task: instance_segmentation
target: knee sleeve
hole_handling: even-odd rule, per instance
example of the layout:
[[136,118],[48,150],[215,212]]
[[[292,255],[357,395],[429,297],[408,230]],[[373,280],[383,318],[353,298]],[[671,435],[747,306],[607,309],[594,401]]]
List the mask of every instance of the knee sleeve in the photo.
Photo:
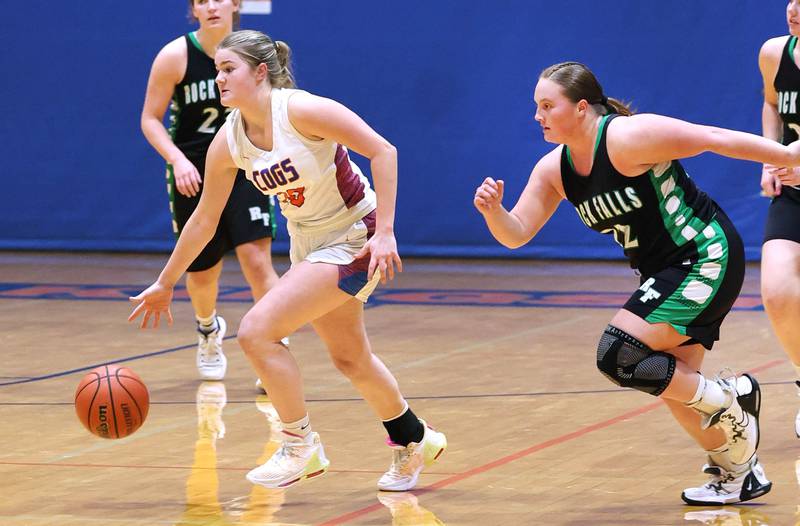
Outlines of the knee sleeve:
[[634,337],[615,327],[608,325],[600,340],[597,352],[597,368],[610,380],[620,386],[635,389],[658,397],[669,385],[675,370],[676,360],[673,355],[658,351],[654,351]]

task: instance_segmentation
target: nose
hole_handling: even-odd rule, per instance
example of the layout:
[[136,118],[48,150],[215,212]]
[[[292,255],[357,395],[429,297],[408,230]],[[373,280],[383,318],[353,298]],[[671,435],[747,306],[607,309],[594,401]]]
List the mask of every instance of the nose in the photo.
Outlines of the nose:
[[224,76],[222,71],[219,71],[216,76],[215,78],[215,82],[219,85],[223,84],[224,80]]
[[544,120],[538,110],[537,110],[534,115],[534,119],[537,123],[542,124],[543,120]]

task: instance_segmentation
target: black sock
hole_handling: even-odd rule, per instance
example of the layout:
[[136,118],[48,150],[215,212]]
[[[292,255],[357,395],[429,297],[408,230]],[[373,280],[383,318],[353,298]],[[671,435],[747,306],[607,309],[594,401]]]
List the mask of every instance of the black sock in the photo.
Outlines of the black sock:
[[388,421],[384,421],[383,424],[389,435],[391,441],[397,445],[406,446],[411,442],[419,443],[422,439],[424,435],[424,426],[409,407],[403,414],[396,418]]

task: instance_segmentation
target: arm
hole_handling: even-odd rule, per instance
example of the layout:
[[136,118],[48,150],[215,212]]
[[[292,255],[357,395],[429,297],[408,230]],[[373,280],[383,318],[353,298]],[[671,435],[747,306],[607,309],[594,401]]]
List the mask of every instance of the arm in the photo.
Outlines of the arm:
[[198,171],[173,142],[163,123],[163,118],[174,92],[176,85],[180,83],[186,69],[187,60],[184,39],[178,39],[168,44],[159,52],[152,65],[140,121],[143,134],[148,141],[173,168],[177,189],[182,195],[193,196],[199,192],[201,179]]
[[[762,135],[777,142],[781,142],[783,131],[783,124],[777,107],[778,97],[774,87],[774,81],[780,61],[780,55],[786,42],[786,37],[772,38],[764,43],[759,53],[759,67],[762,77],[764,89],[764,100],[762,108]],[[781,194],[781,183],[778,176],[786,174],[790,169],[765,164],[762,169],[761,186],[763,195],[773,196]]]
[[709,126],[699,125],[676,119],[652,114],[642,114],[629,117],[616,118],[611,124],[608,131],[608,145],[609,155],[615,167],[623,174],[633,176],[640,174],[656,164],[682,158],[691,157],[704,152],[712,152],[728,157],[784,166],[800,166],[800,146],[790,148],[763,137],[744,132]]
[[488,177],[477,190],[474,199],[474,205],[483,216],[492,234],[500,243],[509,248],[518,248],[531,240],[550,218],[563,198],[563,191],[560,179],[560,148],[556,148],[539,161],[532,171],[527,185],[514,208],[509,212],[502,205],[504,184],[502,180],[495,181]]
[[209,149],[206,164],[206,183],[197,207],[183,228],[177,243],[165,267],[154,284],[138,295],[129,299],[137,305],[129,317],[130,322],[144,312],[141,328],[146,328],[151,314],[155,315],[154,327],[158,327],[158,321],[161,313],[165,312],[171,325],[172,318],[169,308],[173,288],[181,276],[212,238],[215,232],[221,215],[230,195],[238,171],[231,157],[226,140],[225,124],[220,131],[215,137]]
[[298,93],[289,98],[288,113],[292,125],[302,134],[310,138],[324,138],[345,146],[369,159],[377,200],[376,232],[357,257],[361,256],[369,252],[371,256],[368,274],[371,280],[375,268],[380,268],[382,282],[394,278],[394,264],[398,264],[398,270],[402,272],[402,263],[397,252],[396,242],[393,229],[397,186],[397,149],[376,132],[357,115],[341,104],[332,100],[308,94]]

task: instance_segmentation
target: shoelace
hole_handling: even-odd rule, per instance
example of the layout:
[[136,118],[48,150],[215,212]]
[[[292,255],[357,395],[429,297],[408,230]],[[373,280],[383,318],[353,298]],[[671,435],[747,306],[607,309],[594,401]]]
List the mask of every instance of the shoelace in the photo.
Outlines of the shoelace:
[[220,361],[220,350],[215,333],[211,333],[214,334],[213,339],[210,335],[206,336],[200,344],[200,356],[203,361],[208,362],[216,362]]
[[736,478],[733,473],[725,471],[718,467],[710,467],[705,471],[713,476],[711,480],[705,484],[706,487],[713,490],[717,493],[725,492],[728,493],[728,490],[723,487],[723,483],[732,482]]

